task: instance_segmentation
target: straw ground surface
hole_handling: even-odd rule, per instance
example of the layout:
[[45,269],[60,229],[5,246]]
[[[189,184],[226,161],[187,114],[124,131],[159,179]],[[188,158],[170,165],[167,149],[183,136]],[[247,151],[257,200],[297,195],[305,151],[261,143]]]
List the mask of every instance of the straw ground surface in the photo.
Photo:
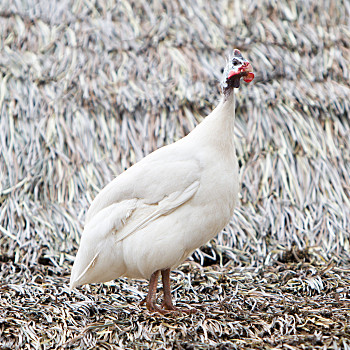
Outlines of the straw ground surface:
[[[340,0],[275,1],[265,0],[174,1],[2,0],[0,4],[0,218],[0,348],[7,349],[99,348],[104,349],[161,348],[204,349],[350,349],[350,252],[350,134],[349,109],[350,49],[349,2]],[[121,279],[106,284],[85,286],[68,293],[67,283],[89,205],[100,189],[125,169],[155,149],[183,137],[215,107],[220,97],[218,80],[227,55],[233,47],[240,48],[255,68],[256,78],[250,85],[243,84],[238,92],[235,140],[240,168],[240,203],[228,227],[172,274],[173,296],[176,302],[200,309],[196,315],[168,316],[152,315],[138,305],[147,291],[147,282]]]

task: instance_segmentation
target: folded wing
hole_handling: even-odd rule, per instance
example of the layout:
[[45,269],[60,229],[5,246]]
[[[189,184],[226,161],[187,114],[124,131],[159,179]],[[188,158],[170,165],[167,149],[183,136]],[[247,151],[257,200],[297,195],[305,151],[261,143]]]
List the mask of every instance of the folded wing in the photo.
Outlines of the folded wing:
[[166,152],[171,148],[168,146],[158,150],[140,161],[118,176],[101,191],[94,200],[89,209],[86,216],[86,222],[89,222],[94,215],[102,209],[114,203],[118,203],[124,200],[137,198],[145,200],[148,204],[157,203],[170,194],[183,191],[194,182],[199,180],[201,171],[199,162],[192,158],[183,160],[184,155],[178,157],[183,159],[177,160],[171,152]]

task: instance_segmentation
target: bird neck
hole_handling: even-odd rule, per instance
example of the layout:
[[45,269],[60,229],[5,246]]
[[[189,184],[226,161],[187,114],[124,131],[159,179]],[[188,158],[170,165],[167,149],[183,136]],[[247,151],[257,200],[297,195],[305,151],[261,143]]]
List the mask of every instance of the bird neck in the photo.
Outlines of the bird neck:
[[229,94],[224,94],[221,101],[214,111],[219,108],[219,113],[221,117],[222,118],[229,119],[225,122],[231,123],[233,128],[234,127],[235,117],[235,91],[236,90],[232,89]]
[[235,113],[235,93],[233,88],[232,92],[223,96],[221,101],[213,111],[191,132],[192,136],[201,139],[203,143],[216,145],[222,148],[234,147],[234,141],[233,137],[234,133]]

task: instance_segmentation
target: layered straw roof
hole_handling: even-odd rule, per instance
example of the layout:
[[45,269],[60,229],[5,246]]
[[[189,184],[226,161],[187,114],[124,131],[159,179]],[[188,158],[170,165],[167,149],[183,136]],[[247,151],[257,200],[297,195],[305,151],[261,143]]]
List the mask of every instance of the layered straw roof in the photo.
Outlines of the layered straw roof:
[[[0,345],[7,347],[46,349],[60,347],[143,348],[212,348],[224,343],[226,347],[270,349],[284,343],[296,348],[350,347],[349,332],[342,325],[350,320],[345,308],[350,278],[345,266],[350,260],[350,123],[349,119],[350,73],[350,7],[346,1],[255,1],[166,1],[2,0],[0,6],[0,245],[2,305],[4,312],[0,319]],[[174,274],[174,283],[179,289],[174,296],[180,301],[188,300],[203,311],[198,315],[175,318],[149,315],[138,306],[147,283],[122,279],[109,284],[84,287],[68,295],[67,282],[89,204],[101,188],[122,171],[155,149],[183,137],[213,109],[220,99],[219,80],[226,56],[234,47],[239,48],[254,67],[256,78],[250,85],[242,84],[238,92],[235,142],[240,166],[241,194],[240,203],[229,226]]]

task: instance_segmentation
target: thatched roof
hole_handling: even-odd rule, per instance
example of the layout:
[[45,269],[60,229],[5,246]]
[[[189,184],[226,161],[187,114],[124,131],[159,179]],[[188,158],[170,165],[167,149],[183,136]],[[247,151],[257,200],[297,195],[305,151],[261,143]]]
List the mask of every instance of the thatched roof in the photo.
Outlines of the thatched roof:
[[[238,94],[235,140],[242,184],[240,204],[229,226],[207,246],[196,252],[193,259],[206,265],[221,264],[221,273],[231,271],[231,267],[272,265],[286,256],[285,251],[307,251],[312,258],[294,263],[322,264],[332,260],[335,268],[350,262],[350,129],[349,110],[350,48],[349,7],[346,1],[233,1],[133,1],[89,1],[3,0],[0,5],[0,129],[0,258],[2,262],[1,282],[13,297],[35,300],[43,293],[63,293],[79,241],[87,208],[99,190],[115,176],[148,153],[185,135],[214,108],[220,97],[218,79],[227,54],[234,47],[240,48],[255,68],[256,78],[249,86],[242,84]],[[218,340],[208,333],[205,337],[191,338],[194,344],[219,344]],[[30,334],[22,328],[14,343],[23,346],[29,342]],[[100,287],[108,295],[122,292],[114,287]],[[65,309],[63,305],[50,311],[50,317]],[[78,336],[87,342],[88,327]],[[72,342],[77,333],[56,343]],[[88,286],[79,291],[88,299]],[[10,318],[17,306],[8,306]],[[248,338],[237,330],[237,338]],[[128,301],[137,299],[137,294],[132,294]],[[193,324],[186,325],[194,332]],[[48,271],[56,277],[47,277]]]

